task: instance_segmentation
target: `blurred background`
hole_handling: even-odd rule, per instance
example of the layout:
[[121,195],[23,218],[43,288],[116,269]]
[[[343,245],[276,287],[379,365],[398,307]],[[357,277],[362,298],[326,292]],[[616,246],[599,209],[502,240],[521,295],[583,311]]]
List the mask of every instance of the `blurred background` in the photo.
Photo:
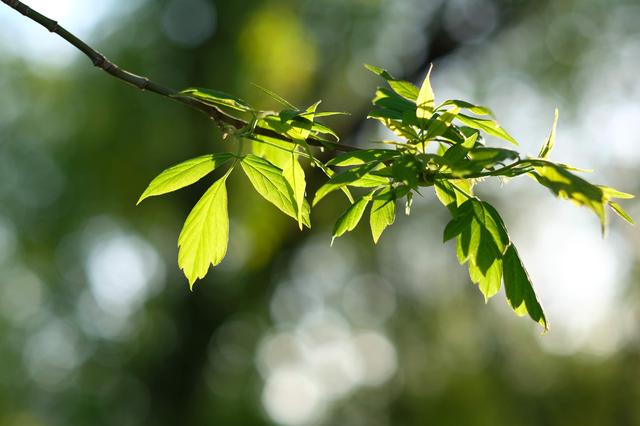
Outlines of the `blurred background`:
[[[330,247],[330,230],[347,202],[337,193],[313,212],[313,230],[299,233],[297,224],[255,195],[243,178],[230,178],[231,239],[227,259],[191,291],[177,266],[177,236],[189,210],[212,180],[135,207],[136,200],[151,179],[168,166],[198,155],[230,148],[213,125],[196,111],[129,87],[94,69],[88,60],[57,37],[2,4],[0,10],[0,426],[77,425],[374,425],[640,425],[640,233],[614,216],[605,240],[593,213],[557,199],[525,177],[508,183],[488,179],[477,188],[482,197],[498,206],[526,264],[552,325],[547,335],[531,320],[514,316],[501,294],[486,303],[456,261],[454,245],[440,243],[448,214],[427,190],[415,203],[411,216],[400,215],[375,248],[365,223]],[[431,61],[436,99],[460,98],[492,107],[502,125],[520,141],[524,152],[535,154],[548,133],[556,105],[561,111],[554,159],[595,170],[588,179],[639,194],[640,137],[635,127],[640,116],[640,4],[635,0],[237,0],[133,0],[129,1],[33,0],[27,2],[86,39],[121,66],[173,87],[202,86],[234,93],[263,109],[279,107],[250,83],[267,87],[302,107],[322,98],[322,109],[352,112],[330,121],[346,143],[363,145],[386,136],[378,124],[364,120],[378,80],[361,66],[372,62],[418,84]],[[623,202],[632,217],[640,218],[640,202]],[[316,170],[309,172],[312,191],[322,182]]]

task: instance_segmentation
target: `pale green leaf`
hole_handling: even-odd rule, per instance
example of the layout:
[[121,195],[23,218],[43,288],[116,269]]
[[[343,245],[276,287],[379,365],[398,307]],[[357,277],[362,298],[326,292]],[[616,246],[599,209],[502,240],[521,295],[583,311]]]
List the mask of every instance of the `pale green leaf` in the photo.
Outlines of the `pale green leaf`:
[[370,213],[370,225],[374,242],[377,243],[384,230],[389,226],[394,223],[395,217],[396,205],[395,192],[387,188],[374,197]]
[[479,106],[465,101],[459,100],[447,100],[438,107],[437,111],[446,107],[453,106],[466,110],[474,114],[482,116],[493,116],[493,112],[488,108],[484,106]]
[[394,78],[389,72],[385,70],[371,65],[365,64],[364,66],[370,71],[386,80],[390,87],[399,95],[408,100],[415,102],[418,96],[418,89],[412,83]]
[[430,81],[430,76],[433,66],[430,67],[420,89],[416,102],[417,108],[416,112],[416,116],[421,119],[429,119],[433,114],[435,107],[435,102],[434,93]]
[[547,158],[552,150],[554,146],[555,140],[556,130],[559,114],[558,110],[556,107],[553,125],[550,133],[547,140],[541,149],[538,155],[539,158]]
[[466,114],[458,114],[456,118],[465,125],[474,129],[482,131],[490,135],[500,138],[517,146],[518,145],[517,141],[504,130],[495,120],[478,118],[465,115]]
[[337,221],[334,226],[332,243],[335,238],[342,236],[345,232],[352,231],[357,225],[361,219],[366,208],[370,200],[370,197],[363,197],[355,203],[350,206]]
[[303,226],[303,205],[305,200],[306,180],[304,171],[295,155],[291,154],[289,163],[283,168],[283,175],[291,187],[296,204],[297,214],[300,230]]
[[[286,214],[295,219],[298,219],[298,214],[297,203],[294,197],[293,190],[280,169],[266,160],[251,154],[248,154],[242,159],[241,164],[243,170],[258,193],[264,198]],[[310,227],[309,215],[303,211],[303,223],[308,227]]]
[[189,88],[180,92],[181,95],[193,98],[207,104],[218,106],[226,107],[243,112],[249,112],[253,111],[252,107],[250,106],[243,100],[234,96],[224,92],[216,90],[199,88]]
[[137,204],[139,204],[148,197],[160,195],[175,191],[192,184],[196,182],[226,162],[233,157],[230,153],[219,153],[217,154],[210,154],[191,159],[183,162],[163,171],[161,174],[154,178],[138,200]]
[[225,183],[228,173],[224,177],[215,182],[192,209],[184,224],[178,240],[179,251],[178,258],[178,264],[189,281],[191,289],[196,280],[204,277],[207,273],[210,265],[217,266],[225,256],[227,249],[229,233],[229,223],[227,201],[227,193]]

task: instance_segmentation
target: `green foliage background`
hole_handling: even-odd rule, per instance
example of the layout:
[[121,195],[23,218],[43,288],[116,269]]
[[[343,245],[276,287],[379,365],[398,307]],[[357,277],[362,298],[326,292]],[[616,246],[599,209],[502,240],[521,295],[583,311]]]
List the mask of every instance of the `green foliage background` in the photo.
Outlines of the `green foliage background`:
[[[326,385],[334,392],[324,401],[315,421],[321,424],[615,425],[640,423],[639,401],[637,230],[612,221],[612,240],[625,262],[615,300],[616,314],[573,345],[562,344],[562,319],[549,315],[554,330],[542,338],[529,323],[512,318],[504,301],[494,300],[486,307],[455,259],[453,245],[441,245],[442,230],[449,219],[435,199],[414,200],[413,214],[385,232],[379,246],[373,248],[366,228],[341,238],[329,249],[331,227],[338,213],[347,207],[322,202],[314,214],[314,231],[299,232],[297,224],[254,194],[246,180],[229,176],[231,240],[226,261],[190,293],[175,263],[179,225],[214,178],[139,209],[134,204],[152,176],[171,164],[230,146],[201,114],[131,89],[93,70],[82,57],[59,65],[17,53],[10,36],[0,31],[0,309],[0,425],[271,424],[275,421],[265,402],[272,370],[265,345],[278,336],[301,338],[311,348],[351,335],[382,336],[394,345],[395,367],[385,380],[340,388],[338,379]],[[352,145],[379,135],[376,125],[364,123],[376,78],[361,68],[364,61],[384,65],[403,78],[418,82],[429,62],[436,62],[433,86],[460,84],[458,97],[483,103],[492,96],[504,101],[494,109],[500,120],[534,154],[545,138],[551,116],[542,117],[544,125],[526,129],[510,126],[509,119],[535,111],[517,82],[525,81],[546,113],[559,104],[567,121],[578,120],[598,98],[584,99],[587,82],[599,63],[616,63],[618,74],[600,76],[609,96],[617,90],[632,98],[640,92],[633,72],[637,64],[640,12],[633,1],[487,2],[474,14],[468,2],[374,1],[211,1],[217,16],[214,32],[197,43],[185,44],[169,37],[171,2],[149,0],[116,19],[101,21],[93,31],[93,43],[121,65],[177,87],[215,87],[240,96],[266,109],[278,107],[250,81],[265,86],[301,106],[323,98],[323,109],[355,112],[354,117],[334,119],[338,131]],[[611,135],[592,133],[571,143],[564,159],[589,167],[599,157],[612,159],[597,178],[628,192],[637,193],[637,136],[625,131]],[[549,195],[528,185],[485,191],[484,195],[500,208],[508,225],[535,223],[534,203]],[[27,33],[42,31],[7,8],[0,8],[2,19],[24,27]],[[626,156],[608,157],[621,133],[631,141]],[[630,126],[634,123],[602,114],[591,121]],[[544,223],[552,226],[559,204],[544,212]],[[532,234],[522,232],[514,236],[521,250]],[[589,217],[591,232],[598,234],[597,220]],[[309,177],[309,187],[317,188],[323,181]],[[638,218],[637,203],[624,204]],[[283,365],[290,353],[283,349],[278,360]]]

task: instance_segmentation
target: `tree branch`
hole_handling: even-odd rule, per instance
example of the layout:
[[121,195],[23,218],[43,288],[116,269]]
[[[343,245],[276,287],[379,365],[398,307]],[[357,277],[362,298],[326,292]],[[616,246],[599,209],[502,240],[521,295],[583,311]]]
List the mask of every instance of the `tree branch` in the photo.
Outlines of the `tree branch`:
[[[0,0],[5,4],[44,27],[49,31],[56,34],[80,51],[90,59],[94,65],[116,78],[144,91],[152,92],[161,96],[180,102],[204,113],[218,124],[223,129],[227,126],[231,126],[236,129],[243,129],[249,124],[245,121],[234,117],[215,107],[186,96],[180,96],[180,92],[172,88],[167,87],[153,81],[146,77],[138,75],[121,68],[106,57],[60,25],[55,21],[40,13],[18,0]],[[323,141],[310,136],[306,141],[309,145],[343,151],[357,151],[359,148],[333,142]],[[253,131],[260,135],[291,142],[293,141],[271,130],[258,127]]]

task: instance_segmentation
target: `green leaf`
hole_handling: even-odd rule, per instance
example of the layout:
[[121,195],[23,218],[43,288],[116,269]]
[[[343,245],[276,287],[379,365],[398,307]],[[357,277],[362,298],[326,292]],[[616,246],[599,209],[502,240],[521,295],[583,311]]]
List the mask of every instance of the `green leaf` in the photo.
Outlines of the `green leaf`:
[[192,289],[196,280],[204,277],[207,273],[210,265],[217,266],[225,256],[227,249],[229,233],[229,222],[225,181],[231,170],[225,176],[217,181],[211,186],[194,207],[188,216],[184,224],[178,240],[179,251],[178,256],[178,265],[184,272]]
[[416,116],[420,119],[429,119],[433,114],[435,107],[435,102],[434,93],[431,86],[430,81],[430,75],[433,67],[432,65],[429,69],[420,89],[416,102],[417,108],[416,112]]
[[279,95],[272,91],[257,84],[253,83],[252,82],[253,85],[278,102],[279,103],[286,107],[290,109],[294,110],[298,109],[295,106],[285,99]]
[[332,176],[329,181],[322,186],[316,191],[312,205],[314,206],[323,198],[330,193],[347,185],[353,185],[358,183],[361,179],[369,177],[368,173],[377,165],[374,163],[368,163],[352,168],[341,173],[338,173]]
[[617,202],[612,201],[608,201],[608,204],[616,214],[617,214],[623,219],[629,223],[633,225],[635,223],[632,219]]
[[504,282],[506,296],[509,303],[516,313],[520,316],[527,314],[535,321],[542,325],[545,331],[548,330],[549,325],[542,307],[536,295],[529,276],[520,259],[517,250],[511,243],[505,252],[503,260]]
[[555,112],[554,120],[551,131],[547,140],[541,149],[538,155],[539,158],[547,158],[553,148],[555,141],[556,130],[559,114],[558,110],[556,107]]
[[576,204],[590,208],[599,218],[603,232],[605,231],[606,221],[604,204],[606,200],[605,194],[602,188],[592,184],[558,165],[545,161],[543,162],[537,161],[534,166],[533,176],[538,182],[551,190],[554,194],[560,198],[569,200]]
[[484,106],[479,106],[465,101],[459,100],[447,100],[438,107],[437,110],[440,110],[449,106],[454,106],[459,108],[464,109],[474,114],[482,116],[493,116],[493,112],[488,108]]
[[371,162],[378,162],[385,161],[401,154],[397,151],[388,149],[371,149],[367,150],[360,150],[341,154],[333,158],[325,164],[329,166],[349,166],[358,165]]
[[361,219],[366,208],[371,198],[367,196],[365,196],[349,207],[337,221],[334,226],[332,244],[334,239],[341,236],[346,232],[353,231]]
[[472,181],[463,179],[451,180],[436,179],[434,183],[434,189],[437,197],[442,204],[446,207],[455,215],[458,207],[468,200],[472,193]]
[[427,132],[425,138],[427,140],[433,139],[440,136],[444,135],[449,127],[450,127],[452,122],[461,110],[457,107],[449,111],[447,111],[440,115],[438,114],[433,114],[431,118],[427,123],[426,128]]
[[148,197],[160,195],[175,191],[192,184],[196,182],[226,162],[234,156],[227,153],[219,153],[217,154],[210,154],[191,159],[183,162],[163,171],[161,174],[154,178],[138,200],[137,204],[139,204]]
[[464,114],[458,114],[456,118],[465,125],[474,129],[482,131],[490,135],[500,138],[517,146],[518,144],[516,140],[511,136],[494,120],[488,119],[484,119],[468,116]]
[[416,86],[411,83],[406,81],[400,80],[395,79],[389,72],[385,70],[371,65],[365,64],[365,68],[386,80],[390,87],[399,95],[408,100],[412,101],[416,101],[418,94],[418,90]]
[[303,229],[303,207],[305,199],[306,181],[304,171],[297,159],[295,155],[292,154],[288,163],[283,170],[283,175],[291,187],[296,204],[297,216],[300,229]]
[[180,95],[182,95],[193,98],[210,105],[226,107],[243,112],[252,112],[254,109],[241,99],[227,93],[221,91],[201,88],[189,88],[180,92]]
[[[282,170],[272,164],[268,161],[252,154],[248,154],[242,159],[241,164],[243,170],[258,193],[264,198],[278,208],[283,212],[293,218],[298,220],[298,212],[297,203],[294,196],[293,190],[284,176]],[[303,224],[310,228],[310,222],[308,213],[303,210],[302,215]]]
[[509,241],[504,225],[499,215],[491,205],[471,197],[458,208],[453,219],[445,228],[444,237],[445,241],[457,236],[457,251],[460,264],[469,261],[469,274],[472,281],[478,285],[486,300],[496,294],[500,287],[500,282],[502,274],[501,267],[501,261],[502,255]]
[[374,197],[370,213],[370,225],[374,242],[377,244],[381,235],[387,227],[394,223],[395,219],[396,201],[394,190],[387,188]]

